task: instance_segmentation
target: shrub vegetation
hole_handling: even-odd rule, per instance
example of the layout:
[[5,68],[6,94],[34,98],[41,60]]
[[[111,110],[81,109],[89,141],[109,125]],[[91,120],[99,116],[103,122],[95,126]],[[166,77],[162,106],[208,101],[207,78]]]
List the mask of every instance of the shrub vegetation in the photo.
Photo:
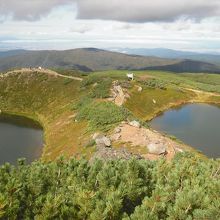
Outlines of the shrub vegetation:
[[17,167],[7,164],[0,167],[0,219],[89,219],[94,220],[101,219],[118,220],[167,219],[171,220],[176,219],[182,220],[189,219],[210,219],[215,220],[220,219],[220,205],[219,201],[220,189],[220,184],[219,161],[209,160],[204,161],[192,155],[187,154],[177,155],[172,162],[168,163],[163,160],[155,162],[143,160],[134,160],[125,161],[121,160],[105,162],[97,161],[91,164],[85,160],[79,160],[73,159],[69,160],[59,159],[50,163],[36,162],[26,166],[23,160],[19,161]]
[[77,118],[78,120],[82,120],[86,119],[89,123],[90,129],[99,130],[107,130],[111,128],[114,125],[121,122],[122,121],[127,119],[130,115],[129,111],[122,107],[117,107],[114,103],[108,102],[99,102],[93,101],[91,98],[85,97],[75,106],[74,106],[78,111]]
[[150,79],[143,81],[141,81],[142,84],[148,87],[156,89],[156,88],[159,89],[166,90],[167,83],[164,82],[164,81],[157,79],[152,78],[154,79]]

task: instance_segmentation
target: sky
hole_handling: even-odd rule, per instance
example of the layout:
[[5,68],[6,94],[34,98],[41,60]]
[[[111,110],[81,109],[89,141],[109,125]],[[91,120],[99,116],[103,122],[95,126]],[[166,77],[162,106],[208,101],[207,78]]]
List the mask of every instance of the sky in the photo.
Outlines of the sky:
[[214,53],[220,53],[220,0],[134,0],[113,0],[109,1],[105,0],[0,0],[0,50],[19,49],[55,49],[60,50],[87,47],[92,47],[108,49],[127,48],[168,48],[172,49]]

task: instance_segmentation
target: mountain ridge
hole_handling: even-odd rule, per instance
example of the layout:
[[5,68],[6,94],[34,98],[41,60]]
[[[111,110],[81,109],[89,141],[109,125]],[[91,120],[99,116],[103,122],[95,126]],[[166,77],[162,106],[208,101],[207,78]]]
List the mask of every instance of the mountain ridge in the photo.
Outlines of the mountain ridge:
[[53,68],[74,69],[83,71],[87,72],[109,70],[146,70],[150,69],[179,72],[203,72],[220,73],[220,67],[214,64],[208,62],[196,61],[189,59],[173,59],[163,58],[152,56],[144,56],[133,54],[126,54],[118,52],[109,51],[101,49],[93,48],[79,48],[77,49],[65,50],[61,51],[55,50],[24,51],[15,51],[13,52],[7,51],[7,55],[2,52],[0,54],[0,71],[5,71],[16,68],[29,67],[36,67],[41,66],[47,68]]

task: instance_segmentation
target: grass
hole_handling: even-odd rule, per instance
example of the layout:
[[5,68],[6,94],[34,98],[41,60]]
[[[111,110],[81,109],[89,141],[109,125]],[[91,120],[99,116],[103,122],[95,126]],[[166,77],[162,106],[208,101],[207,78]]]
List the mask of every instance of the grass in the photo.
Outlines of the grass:
[[142,119],[143,120],[148,120],[150,119],[160,112],[167,108],[168,105],[172,105],[173,104],[186,102],[191,99],[191,94],[188,92],[184,92],[177,89],[169,88],[165,90],[156,88],[157,89],[149,88],[144,88],[142,92],[138,92],[136,88],[134,88],[130,91],[131,93],[131,98],[126,102],[125,107],[129,109],[135,116]]
[[159,80],[162,80],[167,83],[183,87],[188,87],[196,89],[198,89],[209,92],[215,92],[220,93],[220,75],[218,74],[209,74],[197,73],[193,74],[191,73],[187,73],[177,74],[168,72],[156,71],[149,71],[145,72],[138,72],[137,75],[148,75]]

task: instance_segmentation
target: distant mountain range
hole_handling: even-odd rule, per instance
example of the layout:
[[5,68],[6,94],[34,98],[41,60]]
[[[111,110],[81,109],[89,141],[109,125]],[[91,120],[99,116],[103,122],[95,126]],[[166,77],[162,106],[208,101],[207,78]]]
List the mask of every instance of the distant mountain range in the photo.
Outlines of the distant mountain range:
[[126,48],[118,48],[117,50],[118,52],[122,52],[128,54],[134,54],[144,56],[153,56],[162,58],[173,59],[188,59],[198,61],[211,63],[216,65],[220,66],[220,54],[212,54],[200,53],[185,51],[181,51],[163,48],[148,49],[144,48],[138,48],[134,49]]
[[26,51],[24,50],[10,50],[8,51],[0,51],[0,58],[13,56],[16,55],[23,54],[21,53]]
[[164,50],[159,54],[159,49],[152,50],[144,49],[127,49],[128,54],[103,50],[92,48],[84,48],[82,49],[78,49],[59,51],[50,50],[40,51],[31,51],[19,50],[0,52],[0,71],[5,71],[16,68],[27,67],[36,67],[41,66],[47,68],[54,68],[75,69],[88,72],[92,71],[111,70],[115,69],[126,70],[161,70],[177,72],[203,72],[220,73],[220,66],[216,65],[219,63],[210,62],[197,59],[189,59],[189,56],[194,56],[194,54],[182,54],[178,52],[172,55],[172,51],[169,52]]

